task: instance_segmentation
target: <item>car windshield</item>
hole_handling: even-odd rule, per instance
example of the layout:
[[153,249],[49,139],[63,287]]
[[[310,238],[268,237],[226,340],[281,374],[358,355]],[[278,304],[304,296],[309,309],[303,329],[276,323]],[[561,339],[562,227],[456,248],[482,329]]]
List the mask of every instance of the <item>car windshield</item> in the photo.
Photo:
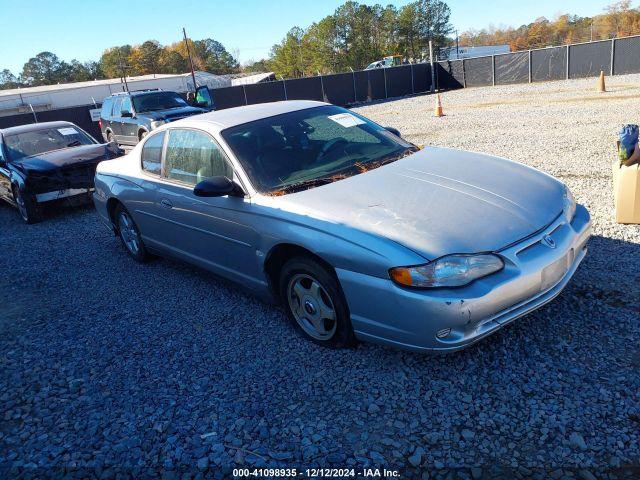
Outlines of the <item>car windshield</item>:
[[29,157],[41,154],[46,152],[96,143],[89,135],[76,127],[63,125],[64,126],[47,128],[13,134],[8,134],[4,136],[4,141],[9,158],[14,161],[18,161],[23,158]]
[[153,111],[166,110],[174,108],[179,108],[188,106],[188,104],[179,94],[172,92],[161,92],[156,93],[133,96],[133,104],[136,112],[140,113]]
[[396,160],[417,150],[417,147],[405,141],[369,120],[345,109],[334,106],[321,106],[266,118],[226,129],[221,134],[235,154],[258,191],[273,195],[280,195],[330,182],[366,171]]

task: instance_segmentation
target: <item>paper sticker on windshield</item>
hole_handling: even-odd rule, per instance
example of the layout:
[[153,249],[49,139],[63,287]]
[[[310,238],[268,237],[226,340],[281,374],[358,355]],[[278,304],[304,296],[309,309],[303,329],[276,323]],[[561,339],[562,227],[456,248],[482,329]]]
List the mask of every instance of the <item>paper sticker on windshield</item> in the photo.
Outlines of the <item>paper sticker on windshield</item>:
[[78,132],[73,128],[67,127],[65,128],[59,128],[58,130],[61,134],[66,136],[71,135],[76,135]]
[[340,114],[332,115],[327,118],[337,123],[346,128],[355,126],[365,124],[365,122],[357,117],[349,113],[342,113]]

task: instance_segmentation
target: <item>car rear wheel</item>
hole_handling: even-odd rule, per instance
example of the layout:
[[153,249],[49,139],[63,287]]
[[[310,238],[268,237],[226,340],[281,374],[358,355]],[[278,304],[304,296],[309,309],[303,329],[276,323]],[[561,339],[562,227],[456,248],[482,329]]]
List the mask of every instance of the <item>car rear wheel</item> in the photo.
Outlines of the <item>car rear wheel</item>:
[[107,133],[107,143],[112,143],[114,142],[114,138],[112,133],[113,132],[109,131]]
[[139,141],[141,141],[147,136],[148,132],[145,130],[141,130],[138,135]]
[[40,219],[40,210],[34,197],[22,191],[23,190],[16,186],[13,189],[14,200],[16,204],[21,217],[28,224],[37,223]]
[[326,268],[311,258],[299,257],[290,260],[283,266],[280,277],[280,292],[287,315],[297,329],[304,337],[322,345],[333,347],[347,347],[355,344],[355,338],[351,324],[348,306],[343,293],[337,280]]
[[138,228],[130,214],[122,205],[117,205],[114,215],[117,231],[123,245],[130,256],[140,263],[144,263],[148,261],[150,257],[143,242]]

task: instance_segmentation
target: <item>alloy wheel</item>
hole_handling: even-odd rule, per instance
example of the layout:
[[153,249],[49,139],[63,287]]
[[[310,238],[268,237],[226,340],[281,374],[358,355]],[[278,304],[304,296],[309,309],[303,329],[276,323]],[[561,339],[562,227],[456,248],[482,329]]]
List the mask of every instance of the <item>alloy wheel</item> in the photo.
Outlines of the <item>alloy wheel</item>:
[[327,292],[317,280],[310,275],[301,273],[293,276],[287,286],[287,300],[292,313],[296,321],[307,334],[316,339],[325,341],[331,339],[337,330],[337,317],[333,303]]
[[119,215],[118,220],[118,224],[120,235],[126,247],[134,256],[139,254],[140,248],[140,241],[138,232],[132,219],[126,212],[122,211]]

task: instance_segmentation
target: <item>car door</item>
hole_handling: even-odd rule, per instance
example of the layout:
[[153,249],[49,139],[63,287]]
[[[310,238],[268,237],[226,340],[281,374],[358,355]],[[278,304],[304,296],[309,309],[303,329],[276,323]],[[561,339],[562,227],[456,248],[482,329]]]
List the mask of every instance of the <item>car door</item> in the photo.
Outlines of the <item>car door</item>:
[[133,109],[131,98],[127,96],[122,99],[120,110],[120,122],[121,134],[123,139],[123,143],[134,145],[138,143],[138,138],[137,133],[138,125],[137,121],[134,117],[135,113]]
[[2,142],[2,138],[0,135],[0,197],[8,199],[12,198],[11,192],[10,173],[8,166],[8,160],[4,153]]
[[134,181],[139,188],[131,189],[126,198],[121,198],[134,218],[146,245],[154,249],[161,250],[166,249],[161,240],[163,230],[167,224],[162,218],[163,211],[158,211],[156,199],[158,186],[161,182],[161,162],[165,136],[165,132],[161,131],[147,137],[142,147],[140,161],[141,175]]
[[232,196],[210,198],[196,197],[193,192],[194,186],[204,179],[223,175],[233,179],[235,174],[229,160],[212,136],[201,130],[182,128],[168,129],[163,159],[162,181],[158,186],[156,196],[158,208],[166,225],[161,231],[161,241],[171,248],[173,254],[252,287],[259,287],[262,282],[256,251],[258,234],[249,224],[252,206],[249,199]]

